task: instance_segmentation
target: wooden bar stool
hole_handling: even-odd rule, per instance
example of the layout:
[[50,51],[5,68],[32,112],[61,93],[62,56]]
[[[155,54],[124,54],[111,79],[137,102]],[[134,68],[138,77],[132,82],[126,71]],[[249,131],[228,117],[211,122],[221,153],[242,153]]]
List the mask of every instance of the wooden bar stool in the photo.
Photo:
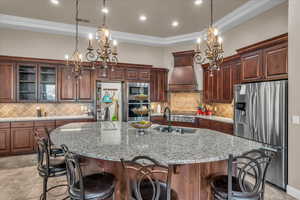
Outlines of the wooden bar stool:
[[173,200],[178,199],[176,192],[171,189],[171,171],[169,167],[161,164],[155,160],[146,156],[138,156],[129,161],[121,159],[127,184],[127,189],[129,192],[129,199],[142,200]]

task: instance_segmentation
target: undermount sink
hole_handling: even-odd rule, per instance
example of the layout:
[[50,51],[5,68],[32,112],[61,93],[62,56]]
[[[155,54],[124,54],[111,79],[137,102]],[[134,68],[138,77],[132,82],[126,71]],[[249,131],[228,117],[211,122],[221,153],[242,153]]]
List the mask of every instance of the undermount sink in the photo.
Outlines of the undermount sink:
[[158,126],[153,129],[160,132],[167,132],[174,133],[172,132],[183,134],[192,134],[196,133],[197,129],[189,128],[174,127],[162,126]]

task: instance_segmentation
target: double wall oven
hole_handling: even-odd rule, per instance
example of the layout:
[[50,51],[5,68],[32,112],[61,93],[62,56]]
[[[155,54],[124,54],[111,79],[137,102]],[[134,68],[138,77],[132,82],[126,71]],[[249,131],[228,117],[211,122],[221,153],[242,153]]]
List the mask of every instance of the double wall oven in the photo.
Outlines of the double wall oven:
[[[126,104],[127,111],[125,112],[127,116],[126,117],[127,121],[133,121],[146,120],[150,120],[150,115],[148,114],[143,115],[139,115],[133,112],[134,109],[138,109],[142,107],[147,107],[145,108],[150,109],[150,88],[149,83],[127,83],[127,106]],[[138,95],[143,95],[146,97],[145,100],[137,100],[135,97]]]

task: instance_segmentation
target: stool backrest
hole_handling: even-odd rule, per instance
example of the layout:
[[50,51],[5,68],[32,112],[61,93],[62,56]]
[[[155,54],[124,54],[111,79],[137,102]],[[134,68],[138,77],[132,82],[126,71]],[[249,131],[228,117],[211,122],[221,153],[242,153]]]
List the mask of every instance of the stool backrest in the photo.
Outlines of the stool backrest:
[[[236,157],[229,156],[228,167],[228,199],[231,199],[233,197],[241,197],[248,198],[261,197],[264,192],[265,178],[267,171],[269,165],[271,161],[271,155],[267,155],[264,151],[260,150],[253,150]],[[232,177],[233,173],[238,179],[238,183],[242,193],[238,192],[232,192]],[[251,181],[251,187],[247,182]]]
[[37,136],[35,137],[37,144],[37,156],[38,171],[44,175],[49,176],[50,161],[49,154],[47,139]]
[[169,167],[161,164],[155,160],[146,156],[138,156],[129,161],[126,161],[122,159],[121,160],[127,182],[127,188],[130,193],[131,197],[133,192],[136,200],[146,200],[142,198],[145,194],[142,193],[142,188],[143,184],[148,184],[152,190],[151,194],[147,193],[147,199],[155,200],[159,200],[161,196],[161,183],[165,184],[167,191],[163,193],[166,195],[163,199],[170,200],[171,190],[171,175]]
[[74,189],[76,183],[79,183],[80,195],[80,199],[83,200],[85,195],[84,192],[84,188],[82,172],[80,165],[79,159],[79,155],[73,154],[75,153],[70,152],[66,145],[61,145],[61,146],[65,153],[65,159],[67,174],[67,180],[69,188],[69,190]]

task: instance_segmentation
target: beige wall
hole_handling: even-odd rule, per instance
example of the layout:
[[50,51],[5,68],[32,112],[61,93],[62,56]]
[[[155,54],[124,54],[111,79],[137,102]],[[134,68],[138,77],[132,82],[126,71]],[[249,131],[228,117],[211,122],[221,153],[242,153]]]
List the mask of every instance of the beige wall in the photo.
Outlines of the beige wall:
[[[0,55],[20,56],[29,57],[45,58],[54,59],[64,59],[64,54],[71,54],[74,50],[74,37],[68,36],[50,34],[46,33],[42,33],[20,30],[0,28]],[[163,66],[163,49],[158,47],[151,47],[147,46],[123,43],[119,42],[119,56],[120,62],[123,62],[139,64],[149,64],[154,66],[159,67]],[[82,53],[85,52],[87,45],[87,39],[81,37],[79,45]]]
[[289,8],[289,134],[289,177],[289,186],[299,190],[298,193],[299,194],[298,198],[300,198],[300,172],[299,168],[300,164],[300,148],[299,144],[300,140],[300,124],[291,124],[291,119],[293,115],[300,115],[300,99],[299,86],[300,82],[299,77],[300,72],[299,63],[300,41],[300,0],[289,0],[290,3]]

